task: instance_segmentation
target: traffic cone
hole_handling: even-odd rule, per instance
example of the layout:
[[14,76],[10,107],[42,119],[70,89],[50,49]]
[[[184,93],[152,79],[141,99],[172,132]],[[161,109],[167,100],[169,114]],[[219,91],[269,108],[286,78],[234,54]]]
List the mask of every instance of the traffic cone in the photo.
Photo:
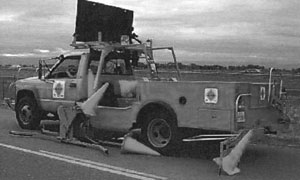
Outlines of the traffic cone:
[[98,103],[103,96],[103,95],[108,87],[109,83],[106,83],[99,89],[90,97],[82,104],[80,106],[84,114],[91,116],[96,116],[95,109]]
[[239,142],[231,151],[230,153],[221,160],[219,157],[213,159],[217,164],[222,166],[222,168],[228,175],[232,175],[236,174],[240,172],[240,170],[237,166],[243,153],[245,149],[245,148],[250,141],[250,139],[253,135],[253,130],[249,130],[248,132]]
[[145,145],[142,143],[133,138],[134,134],[135,133],[131,132],[126,135],[125,135],[124,139],[122,143],[121,149],[121,153],[131,153],[142,154],[149,155],[160,156],[161,154]]

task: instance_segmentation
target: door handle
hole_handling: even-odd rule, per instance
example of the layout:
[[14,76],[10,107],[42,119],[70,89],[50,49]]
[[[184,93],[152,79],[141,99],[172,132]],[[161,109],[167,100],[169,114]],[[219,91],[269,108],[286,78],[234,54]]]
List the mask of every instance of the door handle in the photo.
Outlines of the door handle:
[[69,85],[69,87],[75,88],[77,86],[76,83],[72,83],[72,81]]

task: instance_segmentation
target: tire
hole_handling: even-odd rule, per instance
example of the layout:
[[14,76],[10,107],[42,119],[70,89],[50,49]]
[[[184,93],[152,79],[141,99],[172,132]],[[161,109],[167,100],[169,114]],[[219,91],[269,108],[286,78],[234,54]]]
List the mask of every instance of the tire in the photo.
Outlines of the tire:
[[31,97],[27,96],[23,96],[18,102],[16,106],[16,116],[19,126],[24,129],[29,129],[31,130],[38,129],[39,125],[40,125],[41,117],[40,115],[42,114],[39,109],[35,99]]
[[148,146],[164,155],[167,155],[172,153],[171,151],[175,149],[175,146],[178,142],[178,138],[177,125],[173,119],[167,114],[165,113],[159,112],[155,114],[149,114],[145,123],[143,123],[142,128],[142,141]]

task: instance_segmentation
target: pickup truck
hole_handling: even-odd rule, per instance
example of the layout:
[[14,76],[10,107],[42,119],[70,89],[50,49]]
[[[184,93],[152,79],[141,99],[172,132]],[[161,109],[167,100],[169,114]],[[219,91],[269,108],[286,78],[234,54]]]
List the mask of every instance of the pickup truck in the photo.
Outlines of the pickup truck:
[[[79,50],[75,52],[59,56],[56,63],[50,68],[44,68],[45,60],[39,62],[38,76],[19,80],[15,82],[16,90],[15,109],[17,121],[21,128],[28,129],[37,129],[42,119],[50,119],[49,113],[53,119],[58,119],[57,110],[60,105],[67,107],[72,106],[77,102],[83,102],[99,89],[103,84],[108,82],[109,86],[103,97],[99,102],[95,111],[97,115],[90,118],[90,126],[99,132],[112,131],[125,134],[131,129],[140,128],[142,140],[150,147],[162,153],[169,151],[177,142],[192,135],[191,133],[206,135],[237,133],[241,130],[267,126],[271,122],[281,118],[281,113],[275,100],[280,98],[281,92],[280,85],[271,80],[271,72],[269,82],[264,83],[242,82],[196,81],[181,81],[179,69],[177,78],[160,78],[153,56],[153,51],[163,49],[171,50],[174,58],[174,63],[177,64],[173,47],[159,48],[154,48],[145,44],[138,44],[126,45],[95,42],[74,45]],[[143,58],[148,66],[148,71],[143,78],[136,78],[133,69]]]

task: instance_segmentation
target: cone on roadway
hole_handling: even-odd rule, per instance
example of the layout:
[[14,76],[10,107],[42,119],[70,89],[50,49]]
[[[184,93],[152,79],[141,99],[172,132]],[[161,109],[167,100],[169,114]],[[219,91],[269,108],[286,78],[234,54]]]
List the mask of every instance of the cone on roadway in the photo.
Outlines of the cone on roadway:
[[103,96],[105,92],[108,87],[109,83],[106,83],[91,96],[82,104],[80,106],[85,115],[94,116],[96,115],[95,110],[96,107],[98,103]]
[[228,175],[232,175],[236,174],[240,172],[240,170],[237,166],[239,162],[245,148],[250,141],[250,137],[251,138],[253,134],[253,130],[249,130],[248,132],[238,143],[231,151],[230,153],[221,160],[218,156],[218,158],[214,158],[213,161],[215,161],[219,166],[220,164],[222,168]]
[[125,135],[121,148],[121,153],[131,153],[142,154],[149,155],[160,156],[161,154],[145,145],[142,143],[133,138],[134,133],[132,132],[130,132],[126,135]]

